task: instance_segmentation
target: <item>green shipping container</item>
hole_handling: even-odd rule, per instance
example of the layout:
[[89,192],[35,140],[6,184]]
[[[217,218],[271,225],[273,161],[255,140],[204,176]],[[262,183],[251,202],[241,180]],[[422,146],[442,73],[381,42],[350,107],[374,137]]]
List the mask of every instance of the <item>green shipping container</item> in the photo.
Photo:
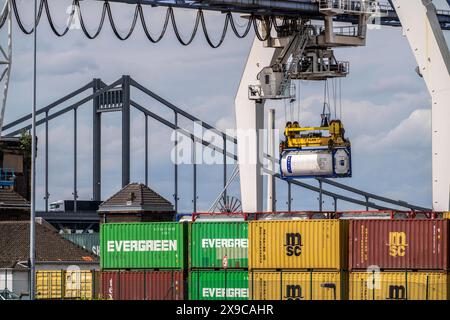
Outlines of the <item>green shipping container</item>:
[[189,275],[189,300],[249,300],[249,276],[247,271],[227,270],[209,270],[207,271],[191,271]]
[[248,222],[199,222],[190,224],[190,268],[223,268],[224,266],[228,268],[248,268]]
[[86,250],[96,255],[100,255],[99,250],[100,252],[100,244],[99,233],[73,233],[71,234],[61,234],[64,238],[80,246]]
[[185,269],[187,260],[187,248],[186,244],[187,234],[187,224],[174,222],[155,223],[109,223],[101,225],[100,234],[101,238],[100,255],[101,269],[150,269],[154,268],[163,269]]

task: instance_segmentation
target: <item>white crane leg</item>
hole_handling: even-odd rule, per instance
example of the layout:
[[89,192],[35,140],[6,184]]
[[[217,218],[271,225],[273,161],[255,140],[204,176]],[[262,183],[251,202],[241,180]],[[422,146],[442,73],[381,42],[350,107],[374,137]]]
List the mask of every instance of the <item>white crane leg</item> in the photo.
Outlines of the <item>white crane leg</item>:
[[264,102],[260,103],[250,100],[248,96],[248,86],[258,84],[257,77],[258,73],[265,67],[271,65],[276,49],[264,47],[264,43],[255,38],[243,73],[238,91],[235,100],[236,128],[238,156],[240,175],[241,201],[243,212],[261,212],[263,209],[263,185],[262,158],[263,146],[262,141],[258,141],[258,136],[262,137],[258,133],[260,129],[264,129]]
[[450,207],[450,91],[450,53],[436,15],[435,7],[430,0],[392,0],[393,4],[398,15],[418,64],[419,70],[425,81],[432,99],[432,161],[433,211],[449,211]]

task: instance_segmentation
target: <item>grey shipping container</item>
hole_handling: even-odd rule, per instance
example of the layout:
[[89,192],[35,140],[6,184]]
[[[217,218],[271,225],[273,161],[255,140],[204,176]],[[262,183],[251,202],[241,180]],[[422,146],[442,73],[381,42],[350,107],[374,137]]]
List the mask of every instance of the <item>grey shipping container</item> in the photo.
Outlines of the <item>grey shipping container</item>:
[[98,256],[100,255],[100,246],[99,233],[82,233],[80,234],[61,234],[64,238],[82,247],[86,250]]

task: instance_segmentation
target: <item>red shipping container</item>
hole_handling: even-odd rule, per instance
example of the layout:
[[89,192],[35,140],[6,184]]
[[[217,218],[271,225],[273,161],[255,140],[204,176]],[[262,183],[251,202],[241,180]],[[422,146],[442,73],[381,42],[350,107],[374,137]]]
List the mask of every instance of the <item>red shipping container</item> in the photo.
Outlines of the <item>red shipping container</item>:
[[183,271],[103,271],[101,275],[101,280],[102,298],[110,300],[184,300],[185,276]]
[[418,269],[441,270],[448,270],[448,234],[449,220],[422,220],[413,219],[409,220],[351,220],[349,228],[349,269],[366,269],[370,266],[377,266],[382,269]]

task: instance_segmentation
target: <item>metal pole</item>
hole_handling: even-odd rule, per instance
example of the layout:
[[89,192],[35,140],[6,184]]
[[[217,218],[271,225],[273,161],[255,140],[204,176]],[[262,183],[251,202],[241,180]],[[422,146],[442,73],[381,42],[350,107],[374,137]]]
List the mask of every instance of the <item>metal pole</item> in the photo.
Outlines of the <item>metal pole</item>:
[[148,115],[145,114],[145,185],[148,186]]
[[30,255],[29,259],[30,271],[30,299],[33,300],[35,295],[35,286],[34,288],[35,280],[35,218],[36,198],[35,200],[36,191],[35,187],[36,185],[35,177],[36,179],[36,124],[37,86],[37,0],[34,0],[34,24],[33,47],[33,84],[32,107],[32,139],[31,162],[31,201],[30,224]]
[[319,180],[319,190],[320,188],[319,195],[319,210],[321,213],[323,209],[323,205],[322,198],[323,197],[322,190],[323,192],[322,187],[322,182],[323,181]]
[[197,211],[197,174],[196,155],[196,144],[194,138],[193,141],[192,155],[193,165],[193,212],[196,213]]
[[130,183],[130,76],[123,76],[122,81],[123,100],[122,109],[122,187],[124,187]]
[[[101,113],[97,111],[100,109],[100,96],[93,98],[93,159],[93,198],[94,201],[101,201]],[[93,79],[93,89],[94,93],[100,89],[101,85],[101,79]]]
[[275,109],[269,109],[268,114],[268,122],[267,141],[268,145],[267,148],[267,152],[269,156],[268,163],[270,172],[267,177],[268,177],[267,192],[267,211],[270,212],[276,211],[275,196],[275,178],[274,174],[275,170],[275,161],[272,160],[275,155],[275,148],[274,144],[275,138],[274,139],[275,119]]
[[48,111],[46,111],[45,115],[46,119],[45,130],[45,198],[44,196],[45,202],[45,211],[48,212],[49,200],[48,178],[49,172],[49,161],[48,163],[49,156],[49,146],[48,141],[49,132]]
[[291,191],[292,186],[291,182],[288,181],[287,184],[288,182],[288,212],[291,212],[292,210],[292,197],[291,193],[292,189]]
[[74,108],[74,160],[73,164],[74,166],[73,170],[74,178],[73,192],[74,204],[74,212],[77,212],[77,197],[78,199],[77,190],[77,108]]
[[227,182],[227,142],[225,134],[223,136],[223,185],[224,189],[223,198],[224,203],[226,203],[227,192],[226,188]]
[[369,211],[369,197],[367,196],[365,196],[366,204],[366,211]]
[[174,207],[176,214],[178,211],[178,151],[177,147],[178,141],[177,142],[178,136],[178,114],[179,113],[175,112],[174,125],[175,123],[175,140],[174,145],[175,151],[174,178]]

